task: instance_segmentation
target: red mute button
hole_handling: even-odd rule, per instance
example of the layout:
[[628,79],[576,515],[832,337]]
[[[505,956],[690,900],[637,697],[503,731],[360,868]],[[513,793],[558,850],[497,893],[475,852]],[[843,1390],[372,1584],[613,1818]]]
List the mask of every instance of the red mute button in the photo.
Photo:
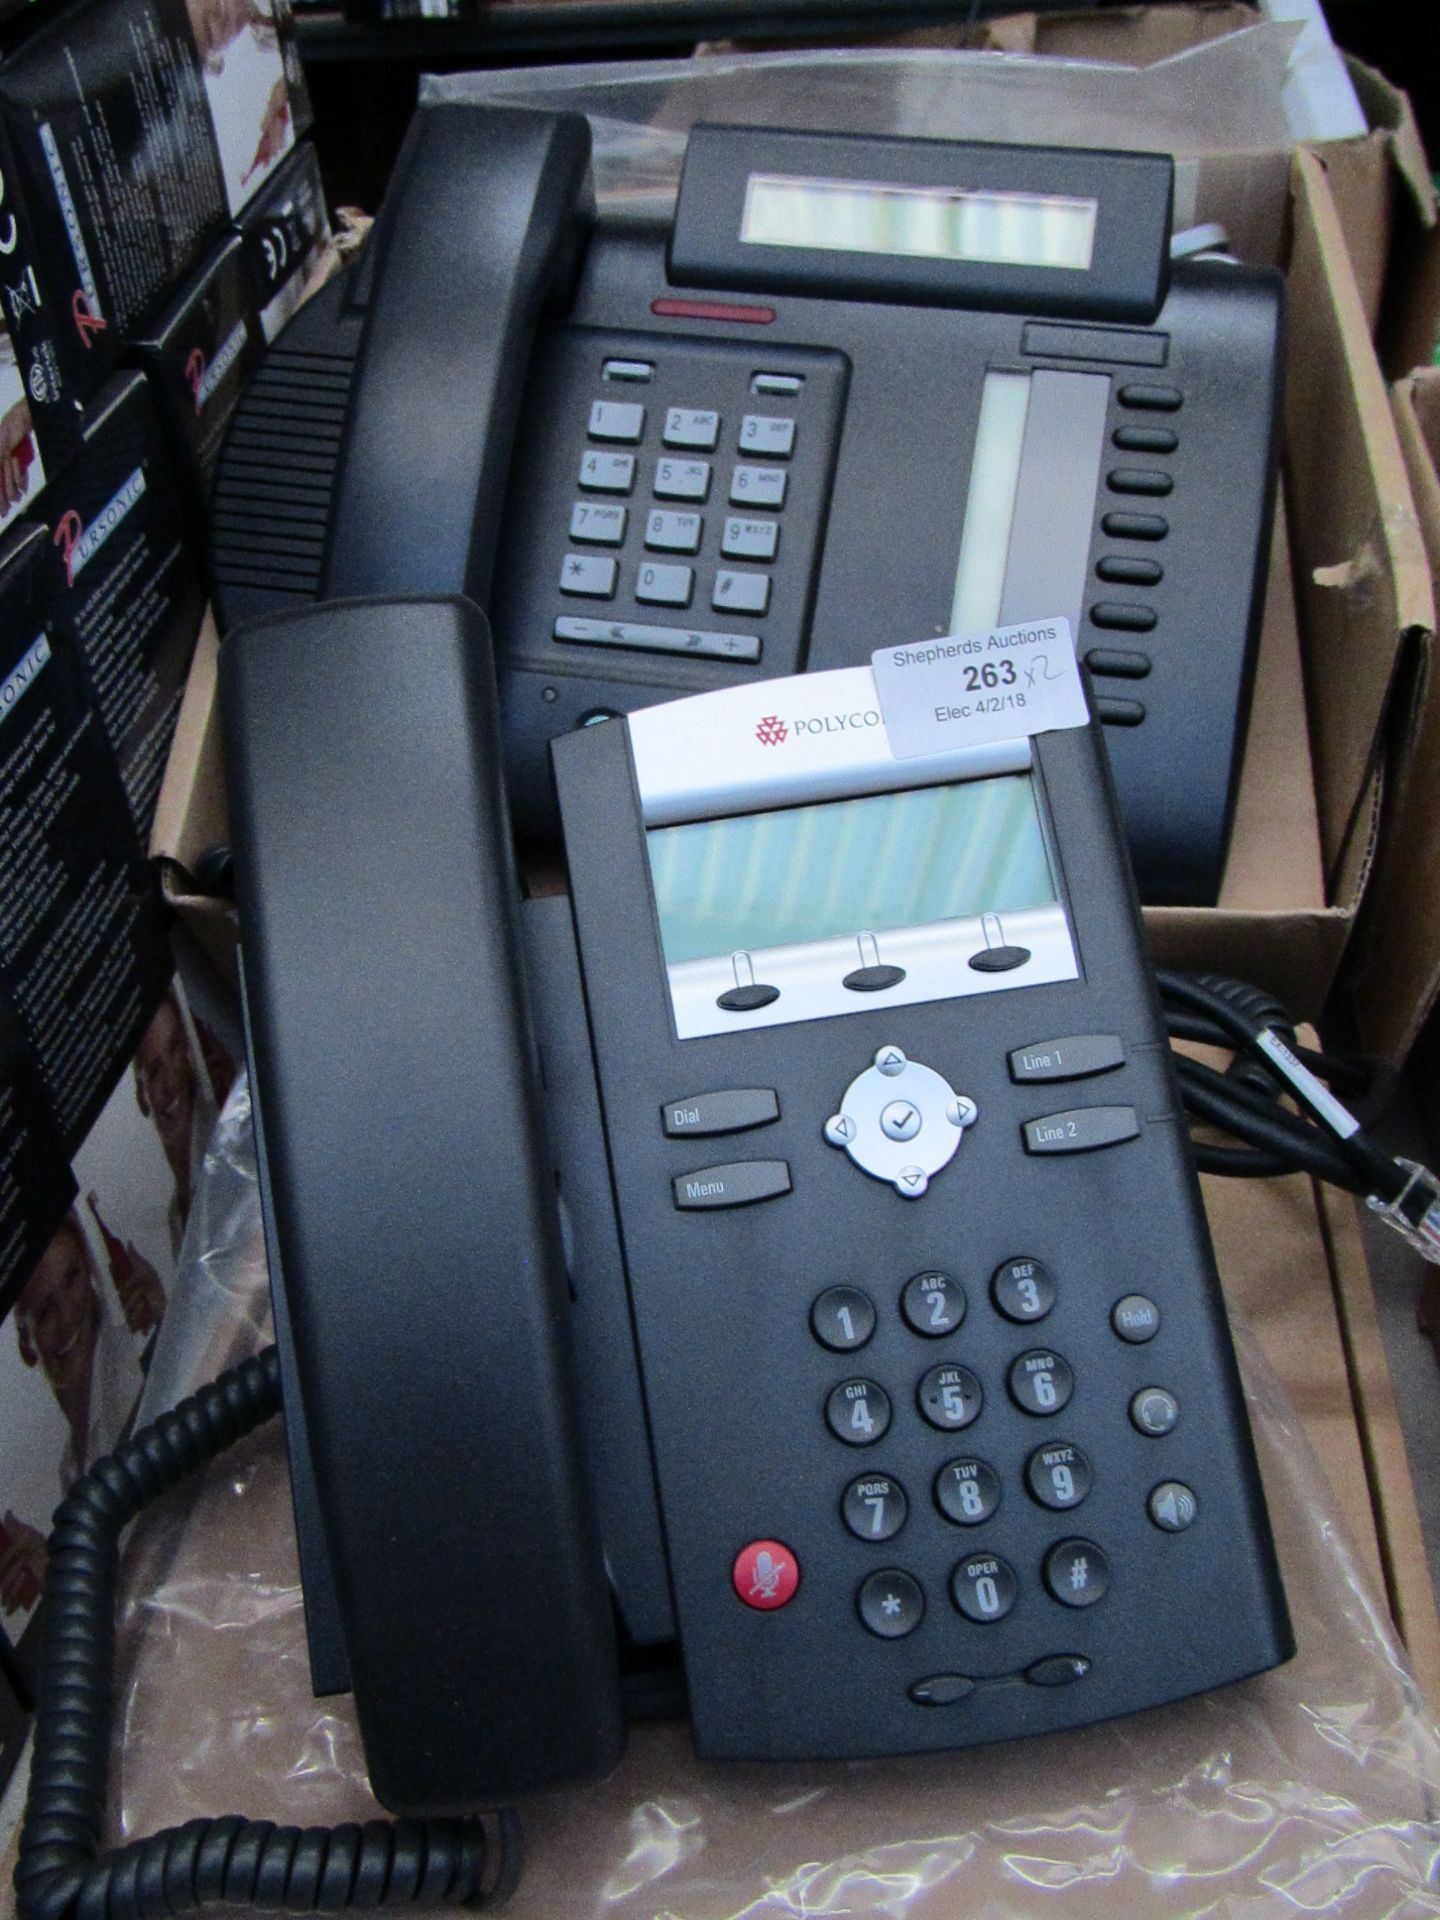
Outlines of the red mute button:
[[774,1540],[762,1539],[748,1544],[737,1556],[732,1569],[732,1579],[736,1593],[745,1604],[757,1610],[775,1610],[785,1606],[793,1597],[799,1585],[798,1563],[788,1547]]

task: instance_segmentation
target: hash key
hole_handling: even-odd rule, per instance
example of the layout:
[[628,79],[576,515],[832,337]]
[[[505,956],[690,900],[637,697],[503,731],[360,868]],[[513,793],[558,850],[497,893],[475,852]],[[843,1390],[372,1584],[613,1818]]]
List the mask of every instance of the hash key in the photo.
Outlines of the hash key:
[[717,610],[763,615],[767,611],[771,583],[769,575],[747,571],[719,570],[716,576],[711,605]]

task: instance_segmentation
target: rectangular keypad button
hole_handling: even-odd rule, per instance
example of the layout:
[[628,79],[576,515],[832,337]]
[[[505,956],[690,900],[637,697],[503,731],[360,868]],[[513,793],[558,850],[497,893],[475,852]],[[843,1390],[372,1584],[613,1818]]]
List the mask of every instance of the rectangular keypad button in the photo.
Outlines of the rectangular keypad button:
[[1115,1034],[1078,1034],[1046,1041],[1011,1051],[1008,1056],[1011,1079],[1017,1083],[1063,1081],[1107,1072],[1124,1065],[1125,1055],[1122,1039]]
[[710,485],[711,469],[709,462],[669,460],[663,459],[657,462],[653,491],[658,498],[689,500],[703,502],[707,497]]
[[636,587],[636,599],[643,603],[685,607],[689,604],[693,589],[693,571],[689,566],[644,564],[640,567]]
[[786,470],[742,465],[734,468],[731,479],[729,498],[731,504],[754,507],[779,508],[784,504],[788,477]]
[[579,485],[584,490],[628,494],[633,486],[635,471],[635,457],[631,454],[592,452],[583,455],[579,476]]
[[725,521],[720,551],[724,557],[760,560],[772,560],[778,549],[779,523],[772,520],[760,520],[731,516]]
[[779,458],[788,458],[793,451],[796,427],[793,419],[781,416],[747,415],[742,421],[739,443],[742,452]]
[[597,544],[618,545],[623,542],[627,520],[627,509],[616,505],[579,502],[573,504],[570,525],[570,536],[572,540]]
[[1053,1114],[1024,1123],[1021,1133],[1025,1150],[1033,1154],[1058,1154],[1089,1151],[1133,1139],[1139,1135],[1138,1117],[1132,1105],[1086,1107]]
[[792,1183],[788,1163],[778,1160],[768,1161],[747,1161],[705,1168],[674,1178],[673,1187],[675,1206],[681,1210],[704,1210],[744,1205],[790,1193]]
[[722,1134],[761,1126],[776,1121],[780,1113],[778,1098],[773,1089],[729,1089],[690,1095],[668,1102],[662,1110],[664,1133],[670,1137],[679,1137]]
[[589,554],[567,554],[562,565],[559,589],[566,594],[603,598],[611,598],[616,588],[617,564],[613,557]]
[[717,573],[712,596],[712,606],[717,610],[762,615],[767,611],[771,585],[770,576],[759,573],[721,570]]
[[654,362],[612,358],[605,361],[602,368],[602,378],[608,381],[619,381],[633,383],[650,383],[654,373]]
[[720,416],[716,411],[678,408],[669,408],[666,414],[663,431],[663,439],[665,446],[700,451],[712,451],[717,445],[720,427]]
[[761,371],[753,375],[750,384],[752,393],[779,396],[790,396],[798,394],[803,386],[803,376]]
[[612,621],[563,615],[555,620],[553,631],[555,640],[578,644],[631,648],[644,651],[685,654],[750,664],[761,658],[761,639],[754,634],[725,633],[626,621]]
[[650,512],[646,521],[645,544],[649,549],[693,554],[699,550],[703,527],[703,518],[699,514],[659,509]]
[[639,403],[595,401],[590,411],[588,432],[592,439],[632,444],[636,444],[642,439],[646,409]]

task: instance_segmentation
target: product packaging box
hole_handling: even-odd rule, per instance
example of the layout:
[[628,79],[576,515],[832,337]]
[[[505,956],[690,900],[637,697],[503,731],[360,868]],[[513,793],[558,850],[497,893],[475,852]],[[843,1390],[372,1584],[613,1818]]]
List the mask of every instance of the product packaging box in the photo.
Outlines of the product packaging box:
[[0,66],[0,154],[17,241],[6,271],[7,302],[21,369],[48,464],[53,467],[73,446],[82,409],[121,361],[125,346],[279,167],[310,119],[295,52],[286,0],[78,0],[59,14],[24,22],[33,30],[12,36]]
[[[45,482],[44,464],[38,448],[31,410],[14,343],[4,319],[0,316],[0,534],[36,502]],[[0,225],[0,245],[5,236]]]
[[216,246],[156,322],[139,330],[133,355],[146,372],[200,536],[204,502],[228,423],[242,389],[332,245],[317,161],[309,143],[303,143],[243,214],[234,231]]

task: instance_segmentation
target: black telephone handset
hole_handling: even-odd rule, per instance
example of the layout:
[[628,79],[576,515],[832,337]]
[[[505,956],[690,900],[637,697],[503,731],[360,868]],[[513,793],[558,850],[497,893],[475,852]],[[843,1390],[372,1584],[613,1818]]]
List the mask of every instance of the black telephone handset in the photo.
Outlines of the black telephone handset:
[[521,902],[500,775],[497,699],[484,617],[463,601],[333,603],[239,629],[220,660],[251,1052],[309,1622],[322,1673],[349,1672],[376,1794],[403,1812],[464,1810],[605,1769],[620,1753],[627,1688],[678,1643],[697,1748],[704,1758],[821,1759],[922,1752],[1059,1729],[1163,1703],[1273,1667],[1294,1651],[1175,1079],[1149,973],[1097,726],[895,758],[869,666],[715,691],[568,734],[552,750],[573,894]]
[[673,223],[594,215],[583,116],[437,101],[417,111],[370,247],[290,322],[241,400],[219,468],[212,505],[212,584],[222,626],[326,596],[460,592],[484,605],[495,637],[507,790],[518,825],[554,837],[547,744],[587,719],[701,691],[862,663],[874,646],[1064,614],[1091,676],[1143,898],[1156,902],[1213,902],[1220,888],[1246,725],[1275,494],[1282,296],[1279,274],[1212,258],[1170,260],[1173,162],[1166,156],[700,126],[692,129]]

